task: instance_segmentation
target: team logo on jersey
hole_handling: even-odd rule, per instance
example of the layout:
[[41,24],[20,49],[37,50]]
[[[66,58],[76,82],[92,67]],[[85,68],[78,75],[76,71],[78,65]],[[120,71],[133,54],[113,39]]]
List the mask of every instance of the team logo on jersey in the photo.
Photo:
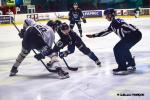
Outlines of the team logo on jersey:
[[78,18],[78,14],[76,13],[74,13],[73,16],[74,18]]
[[58,41],[56,45],[59,47],[62,47],[63,46],[63,42],[62,41]]

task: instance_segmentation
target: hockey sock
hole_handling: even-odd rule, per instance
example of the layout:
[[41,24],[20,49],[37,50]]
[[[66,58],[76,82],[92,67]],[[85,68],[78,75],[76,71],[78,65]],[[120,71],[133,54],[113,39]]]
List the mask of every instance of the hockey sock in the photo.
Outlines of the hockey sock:
[[17,68],[21,63],[28,54],[30,52],[26,51],[28,50],[22,49],[21,53],[19,54],[16,60],[16,61],[13,66]]

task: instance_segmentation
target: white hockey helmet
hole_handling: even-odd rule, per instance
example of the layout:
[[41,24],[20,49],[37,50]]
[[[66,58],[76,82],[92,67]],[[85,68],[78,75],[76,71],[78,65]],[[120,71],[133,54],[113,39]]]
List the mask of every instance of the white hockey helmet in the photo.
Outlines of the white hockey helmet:
[[33,19],[29,18],[28,18],[24,20],[24,25],[22,26],[26,29],[28,26],[31,26],[35,24],[35,21]]

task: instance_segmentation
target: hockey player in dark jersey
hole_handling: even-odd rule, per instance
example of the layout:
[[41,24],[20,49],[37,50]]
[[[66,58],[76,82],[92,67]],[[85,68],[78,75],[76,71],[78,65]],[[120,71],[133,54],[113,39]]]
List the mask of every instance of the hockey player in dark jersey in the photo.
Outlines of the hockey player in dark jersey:
[[84,23],[86,23],[86,19],[84,17],[82,12],[77,3],[75,3],[74,2],[73,7],[69,12],[69,19],[70,23],[70,27],[72,30],[75,24],[76,24],[78,28],[80,35],[80,37],[82,37],[82,33],[81,20],[82,19]]
[[88,56],[89,56],[89,58],[93,60],[100,68],[101,64],[101,63],[94,53],[87,47],[86,46],[79,36],[72,30],[70,28],[66,23],[62,23],[58,29],[57,30],[58,35],[59,33],[60,39],[56,44],[53,49],[56,53],[57,52],[61,49],[62,49],[66,46],[68,46],[68,50],[64,51],[59,53],[60,58],[65,57],[74,52],[75,51],[75,47],[76,47],[84,54]]
[[[10,72],[10,76],[15,76],[18,71],[18,68],[21,63],[28,54],[30,53],[31,49],[35,49],[39,51],[41,55],[46,55],[51,58],[51,63],[53,63],[54,64],[50,67],[55,67],[55,70],[56,68],[58,74],[60,77],[61,78],[68,78],[69,76],[68,72],[63,71],[59,62],[59,60],[57,54],[54,52],[50,54],[47,55],[48,50],[49,52],[53,50],[51,48],[55,38],[54,31],[55,31],[54,24],[51,23],[53,22],[48,22],[47,25],[42,25],[36,24],[34,20],[30,19],[26,19],[24,22],[23,29],[25,31],[21,31],[19,34],[20,37],[23,38],[22,43],[22,48],[21,52],[18,56],[18,57],[15,62]],[[36,59],[36,54],[35,57]]]
[[114,53],[116,61],[118,65],[118,68],[114,69],[113,68],[113,73],[117,75],[120,74],[129,74],[129,73],[134,71],[136,70],[134,58],[132,56],[130,50],[135,44],[141,40],[142,36],[141,32],[136,27],[131,24],[127,24],[123,19],[115,18],[115,10],[113,8],[109,8],[104,11],[104,15],[105,15],[107,20],[111,22],[109,27],[103,31],[95,34],[91,34],[87,35],[86,36],[90,38],[99,37],[105,36],[106,35],[112,32],[116,33],[121,39],[115,46],[113,50],[114,50]]

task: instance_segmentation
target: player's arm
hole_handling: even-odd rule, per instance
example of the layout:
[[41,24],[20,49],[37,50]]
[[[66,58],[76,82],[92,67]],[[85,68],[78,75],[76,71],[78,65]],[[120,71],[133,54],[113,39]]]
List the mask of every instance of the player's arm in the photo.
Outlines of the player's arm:
[[55,45],[53,48],[54,49],[52,49],[47,46],[46,45],[46,49],[41,50],[41,52],[40,53],[35,55],[34,57],[38,60],[44,59],[46,55],[47,56],[48,56],[55,52],[56,52],[56,53],[60,51],[60,49],[61,49],[66,45],[62,42],[61,38]]
[[73,20],[72,15],[72,8],[69,12],[68,16],[69,18],[68,19],[69,21]]
[[69,45],[68,44],[68,49],[65,51],[59,53],[59,57],[62,58],[68,56],[69,54],[74,53],[75,49],[75,45],[73,44]]
[[54,51],[50,48],[47,46],[43,47],[40,51],[41,52],[33,56],[38,60],[40,60],[45,58],[45,56],[47,56],[51,55]]
[[79,14],[82,19],[84,17],[81,9],[77,9],[79,10]]
[[105,36],[112,32],[112,29],[110,27],[106,29],[105,30],[95,34],[87,34],[86,36],[90,38],[99,37]]
[[21,29],[21,30],[18,34],[20,38],[23,38],[26,31],[25,29]]
[[79,9],[79,13],[81,18],[84,24],[85,23],[87,22],[85,18],[81,9]]

